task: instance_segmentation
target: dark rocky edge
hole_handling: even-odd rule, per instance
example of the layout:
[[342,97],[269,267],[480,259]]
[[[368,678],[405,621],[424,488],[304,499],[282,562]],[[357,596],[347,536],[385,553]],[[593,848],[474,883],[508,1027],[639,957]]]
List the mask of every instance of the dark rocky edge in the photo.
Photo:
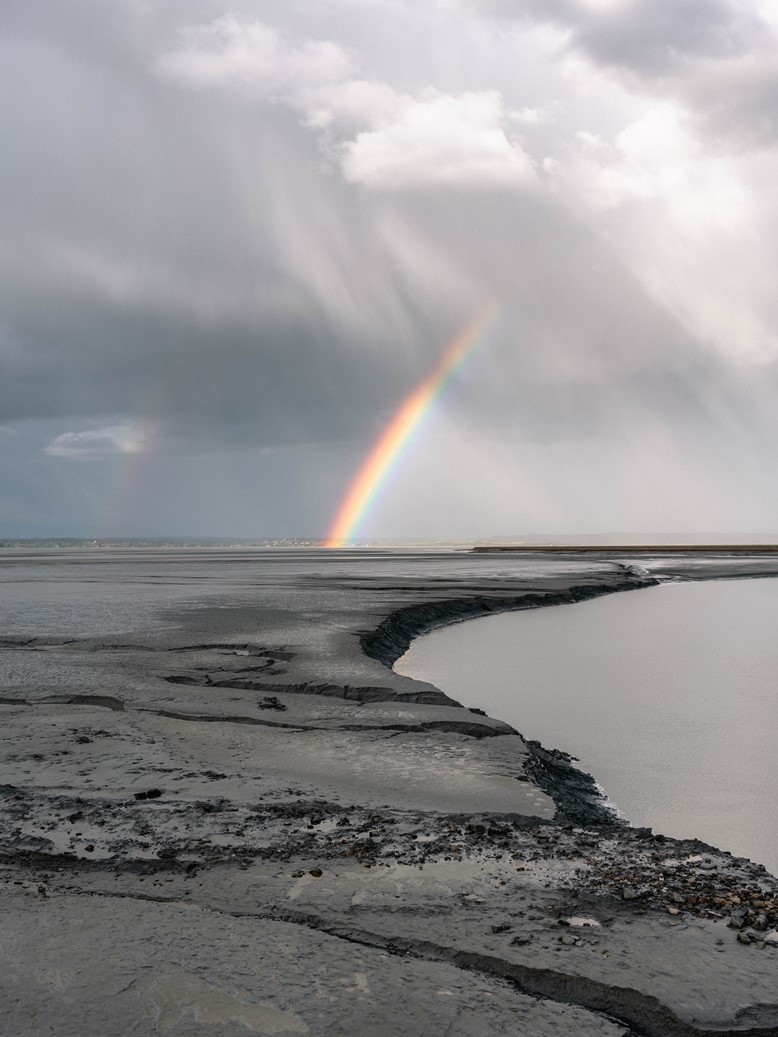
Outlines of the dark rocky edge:
[[573,765],[575,758],[559,749],[546,750],[537,740],[525,740],[530,755],[525,764],[525,772],[554,802],[557,808],[556,820],[583,826],[627,827],[627,822],[618,815],[605,799],[593,776]]
[[[365,654],[390,668],[405,652],[415,638],[434,629],[453,623],[497,613],[574,603],[610,594],[660,584],[656,578],[630,574],[627,578],[610,585],[578,585],[563,591],[542,594],[530,593],[509,597],[479,597],[427,603],[405,607],[392,613],[374,630],[360,634],[360,643]],[[573,764],[574,757],[558,749],[547,750],[537,741],[525,739],[529,755],[525,765],[525,773],[552,798],[557,808],[556,821],[588,826],[626,827],[626,822],[618,816],[605,799],[594,778]]]
[[481,596],[432,602],[409,606],[396,610],[373,630],[360,634],[360,644],[365,654],[390,668],[407,650],[414,638],[442,626],[495,613],[574,603],[614,593],[656,585],[661,581],[652,577],[632,576],[608,585],[584,585],[574,586],[564,591],[554,591],[546,593],[527,593],[515,596]]

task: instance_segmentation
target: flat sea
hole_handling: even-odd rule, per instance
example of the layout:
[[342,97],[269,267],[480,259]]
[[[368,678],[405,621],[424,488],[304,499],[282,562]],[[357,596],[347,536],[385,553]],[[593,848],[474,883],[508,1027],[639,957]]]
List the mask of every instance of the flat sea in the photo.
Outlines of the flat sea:
[[675,837],[695,837],[756,861],[778,875],[778,579],[741,579],[667,584],[575,604],[506,613],[442,628],[418,639],[395,665],[397,672],[432,683],[465,705],[476,706],[512,725],[526,737],[573,754],[596,779],[615,808],[632,823]]

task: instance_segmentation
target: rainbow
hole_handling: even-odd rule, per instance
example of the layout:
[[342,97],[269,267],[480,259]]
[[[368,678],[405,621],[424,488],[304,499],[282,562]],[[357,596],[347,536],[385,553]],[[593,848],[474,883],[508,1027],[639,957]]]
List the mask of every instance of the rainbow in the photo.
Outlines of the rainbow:
[[325,547],[338,548],[346,546],[354,537],[378,498],[380,491],[412,443],[414,433],[418,431],[447,386],[461,368],[492,323],[496,314],[496,306],[490,304],[472,322],[468,324],[447,348],[436,366],[402,403],[372,448],[350,486],[347,493],[339,507],[325,541]]

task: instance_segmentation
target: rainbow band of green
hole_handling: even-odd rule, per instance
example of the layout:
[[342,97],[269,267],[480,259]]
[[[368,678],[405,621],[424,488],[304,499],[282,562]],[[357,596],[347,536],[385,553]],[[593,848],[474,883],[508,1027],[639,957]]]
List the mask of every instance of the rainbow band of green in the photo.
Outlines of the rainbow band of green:
[[461,332],[447,348],[435,368],[402,403],[370,451],[339,507],[326,539],[326,547],[343,547],[356,536],[359,529],[374,507],[389,478],[410,447],[425,418],[429,415],[448,384],[455,376],[480,342],[496,317],[497,307],[491,303]]

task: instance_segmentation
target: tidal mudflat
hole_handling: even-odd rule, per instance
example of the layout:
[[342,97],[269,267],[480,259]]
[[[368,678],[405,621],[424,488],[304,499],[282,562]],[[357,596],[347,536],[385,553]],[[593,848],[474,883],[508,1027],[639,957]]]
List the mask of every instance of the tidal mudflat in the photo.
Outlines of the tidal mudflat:
[[[439,624],[503,609],[568,603],[612,593],[640,592],[653,582],[625,556],[477,556],[464,552],[141,551],[4,553],[0,557],[0,753],[3,940],[0,946],[0,1001],[4,1034],[368,1034],[778,1034],[778,883],[764,868],[696,841],[672,839],[624,826],[605,809],[592,782],[561,754],[527,742],[503,720],[481,715],[477,693],[459,705],[433,686],[397,675],[389,668],[416,635]],[[777,572],[771,558],[672,558],[666,571],[699,578]]]

